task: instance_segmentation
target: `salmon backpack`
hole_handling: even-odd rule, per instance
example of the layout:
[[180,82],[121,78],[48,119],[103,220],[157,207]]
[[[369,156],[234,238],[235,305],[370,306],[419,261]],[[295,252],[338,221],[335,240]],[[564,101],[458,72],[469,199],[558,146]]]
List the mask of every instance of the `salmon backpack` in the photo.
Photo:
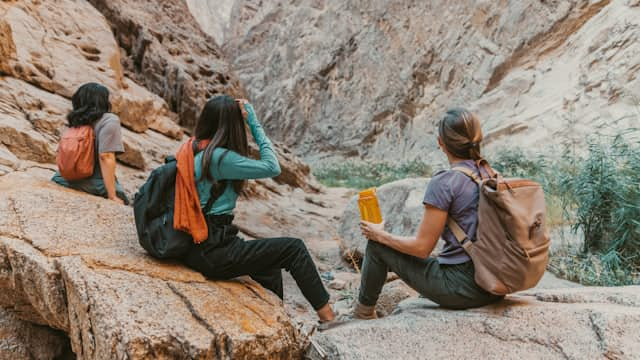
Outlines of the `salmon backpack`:
[[57,158],[57,163],[59,171],[62,177],[69,181],[79,180],[90,177],[94,173],[95,153],[95,138],[93,126],[86,125],[82,126],[69,128],[63,135],[59,143]]
[[478,166],[485,169],[490,176],[486,177],[481,173],[481,177],[468,168],[457,167],[452,170],[463,172],[479,186],[478,226],[475,240],[470,242],[469,237],[450,216],[447,221],[448,226],[472,260],[475,268],[475,282],[488,292],[498,295],[504,295],[534,287],[544,274],[549,257],[550,240],[546,227],[546,210],[543,190],[541,185],[533,181],[518,178],[506,179],[492,169],[485,160],[479,160]]

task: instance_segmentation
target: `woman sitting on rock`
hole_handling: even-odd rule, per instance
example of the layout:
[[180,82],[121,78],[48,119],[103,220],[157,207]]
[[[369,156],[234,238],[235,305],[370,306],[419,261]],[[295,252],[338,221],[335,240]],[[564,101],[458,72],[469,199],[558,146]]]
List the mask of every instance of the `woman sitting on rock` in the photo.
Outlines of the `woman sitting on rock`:
[[88,83],[81,86],[72,97],[73,110],[67,115],[68,124],[70,128],[78,128],[84,126],[90,126],[95,137],[95,143],[92,175],[84,179],[68,180],[61,175],[61,171],[56,172],[52,180],[60,185],[107,198],[121,204],[129,204],[128,199],[123,189],[116,179],[116,154],[124,152],[124,147],[122,139],[120,121],[117,115],[110,113],[111,107],[109,100],[109,90],[102,85],[95,83]]
[[[434,175],[427,188],[423,201],[425,210],[416,235],[411,237],[397,236],[384,231],[384,225],[365,222],[361,223],[362,232],[368,241],[364,259],[359,295],[353,316],[359,319],[376,318],[375,306],[389,271],[394,272],[410,286],[427,298],[446,308],[461,309],[483,306],[497,301],[503,298],[487,292],[475,283],[473,263],[450,230],[444,227],[450,215],[467,234],[475,234],[478,223],[477,213],[479,197],[478,185],[469,177],[457,170],[445,170]],[[463,109],[453,109],[448,111],[439,124],[438,144],[447,157],[451,168],[462,167],[470,169],[479,175],[481,171],[487,176],[485,169],[477,165],[481,159],[480,146],[483,137],[479,120],[475,115]],[[436,258],[430,256],[439,238],[444,239],[445,247]]]
[[[210,278],[223,280],[247,275],[283,299],[283,284],[281,268],[290,272],[305,297],[317,312],[321,322],[334,320],[334,314],[329,304],[329,295],[324,287],[311,257],[303,241],[299,239],[286,237],[247,241],[237,236],[238,230],[232,225],[233,213],[238,198],[243,192],[249,179],[271,178],[279,175],[281,170],[271,142],[267,137],[257,118],[252,106],[243,100],[235,100],[228,96],[215,96],[206,103],[197,123],[194,137],[182,146],[177,155],[178,174],[176,178],[176,194],[174,228],[192,234],[194,242],[184,259],[186,265]],[[248,143],[245,120],[259,149],[260,160],[248,158]]]

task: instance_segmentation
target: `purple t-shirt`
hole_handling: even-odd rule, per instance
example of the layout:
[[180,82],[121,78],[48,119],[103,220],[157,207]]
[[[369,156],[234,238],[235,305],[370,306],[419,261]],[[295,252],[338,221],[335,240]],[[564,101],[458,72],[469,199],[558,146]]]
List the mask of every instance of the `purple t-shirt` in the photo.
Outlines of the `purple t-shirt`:
[[[453,218],[471,239],[475,241],[475,235],[478,223],[478,215],[477,215],[479,196],[478,186],[471,178],[459,171],[453,170],[443,170],[434,175],[427,188],[424,198],[423,203],[448,212],[449,216]],[[441,236],[445,243],[442,251],[437,258],[440,264],[459,264],[467,262],[470,258],[461,246],[447,225]],[[465,160],[451,165],[451,167],[465,167],[473,170],[479,174],[478,168],[474,160]]]

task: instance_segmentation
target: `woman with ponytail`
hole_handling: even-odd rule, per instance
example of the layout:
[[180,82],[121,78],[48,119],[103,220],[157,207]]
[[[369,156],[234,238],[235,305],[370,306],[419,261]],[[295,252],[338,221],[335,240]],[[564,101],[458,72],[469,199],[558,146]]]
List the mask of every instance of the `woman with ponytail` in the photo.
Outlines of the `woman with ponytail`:
[[72,111],[67,115],[68,125],[71,129],[86,126],[92,127],[95,140],[94,147],[95,156],[92,175],[87,178],[70,180],[64,178],[58,170],[51,180],[63,186],[106,198],[121,204],[128,204],[129,202],[124,190],[116,180],[116,155],[125,151],[122,139],[120,121],[117,115],[111,113],[111,105],[109,99],[109,91],[105,86],[95,83],[88,83],[81,86],[72,97]]
[[[410,286],[427,298],[446,308],[461,309],[483,306],[498,301],[503,297],[490,294],[475,283],[473,263],[453,234],[445,225],[449,216],[459,224],[467,234],[475,234],[478,222],[477,212],[479,196],[478,185],[464,173],[453,169],[459,167],[470,169],[479,176],[488,174],[481,153],[482,132],[479,119],[467,110],[455,108],[448,111],[439,124],[438,144],[448,159],[451,169],[436,173],[428,185],[424,198],[424,214],[416,235],[409,237],[397,236],[384,231],[384,225],[361,222],[362,232],[368,240],[363,266],[358,300],[353,315],[359,319],[375,318],[375,306],[389,271],[394,272]],[[438,257],[430,256],[439,238],[444,239],[445,245]]]

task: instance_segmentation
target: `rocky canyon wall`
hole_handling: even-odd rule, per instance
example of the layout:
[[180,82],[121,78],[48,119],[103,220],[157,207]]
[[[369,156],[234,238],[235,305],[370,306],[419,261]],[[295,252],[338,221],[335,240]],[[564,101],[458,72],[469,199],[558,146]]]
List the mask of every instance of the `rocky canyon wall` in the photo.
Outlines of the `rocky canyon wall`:
[[436,146],[435,125],[447,107],[466,106],[481,116],[486,137],[485,144],[494,149],[518,146],[543,152],[573,140],[581,141],[603,123],[619,129],[625,128],[638,121],[640,112],[640,44],[636,40],[640,34],[640,6],[637,0],[566,0],[531,2],[514,1],[432,1],[404,0],[342,1],[320,0],[281,1],[273,0],[237,0],[234,5],[223,48],[231,59],[236,72],[265,118],[267,128],[299,154],[313,162],[328,158],[356,157],[388,160],[433,159]]
[[[132,358],[295,358],[300,351],[298,333],[277,298],[252,282],[214,283],[175,264],[163,275],[159,273],[165,264],[152,261],[137,244],[131,208],[119,206],[105,200],[63,188],[48,181],[55,169],[57,141],[64,130],[74,91],[85,82],[100,82],[109,88],[114,111],[122,121],[125,153],[118,156],[117,175],[130,197],[165,156],[174,154],[196,119],[197,113],[208,97],[217,94],[244,96],[244,91],[212,37],[202,32],[183,1],[113,1],[55,0],[0,1],[0,289],[0,324],[0,358],[31,359],[76,358],[81,359]],[[250,188],[255,204],[246,206],[236,219],[239,226],[249,232],[273,236],[290,227],[285,221],[299,215],[298,208],[278,209],[279,199],[289,199],[294,192],[301,199],[320,190],[309,176],[309,168],[284,147],[275,143],[283,174],[277,178],[252,182]],[[279,211],[280,217],[261,228],[261,220]],[[106,258],[94,262],[84,251]],[[46,221],[26,230],[28,221]],[[153,309],[150,299],[166,302]],[[225,309],[223,304],[240,305],[242,309]],[[123,281],[109,288],[107,279]],[[129,271],[132,264],[147,270]],[[95,283],[84,276],[101,276]],[[23,202],[19,196],[36,196]],[[173,323],[167,314],[176,315]]]
[[192,13],[203,31],[213,37],[218,44],[224,43],[224,35],[231,20],[231,12],[235,0],[187,0],[190,12]]

